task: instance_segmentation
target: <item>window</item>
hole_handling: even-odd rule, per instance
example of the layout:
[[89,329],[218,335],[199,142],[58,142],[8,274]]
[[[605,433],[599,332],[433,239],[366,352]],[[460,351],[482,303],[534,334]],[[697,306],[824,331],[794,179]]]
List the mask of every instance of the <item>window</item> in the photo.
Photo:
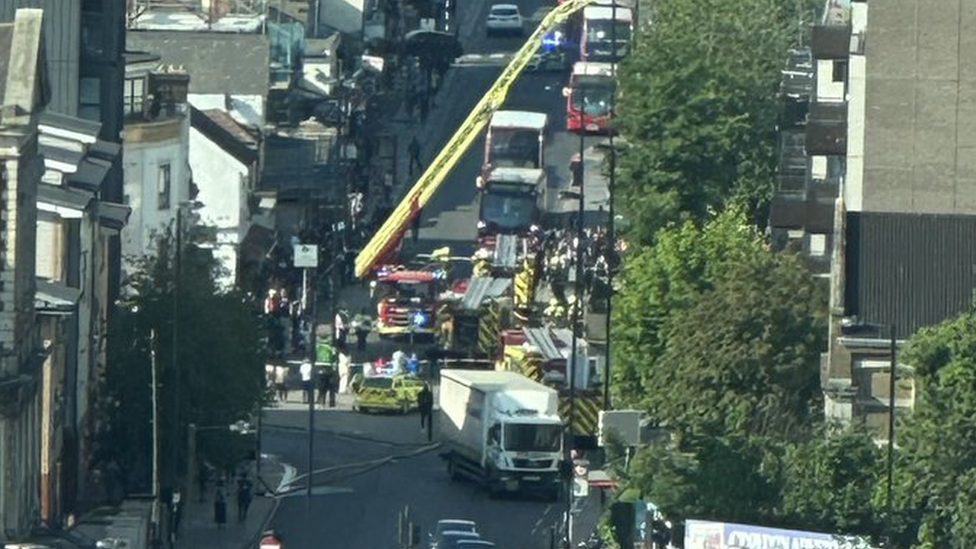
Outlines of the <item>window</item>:
[[145,77],[136,77],[134,78],[127,78],[125,82],[125,103],[124,107],[126,116],[134,115],[141,116],[143,112],[143,105],[145,90]]
[[78,111],[79,117],[88,120],[99,121],[101,117],[101,102],[100,98],[101,80],[96,77],[84,77],[80,79],[79,92],[79,107]]
[[833,63],[832,77],[832,81],[836,83],[842,83],[846,81],[847,76],[847,72],[848,60],[835,60]]
[[170,205],[171,177],[171,168],[169,164],[160,164],[158,170],[157,190],[158,194],[158,208],[161,210],[169,209]]
[[810,234],[809,249],[810,256],[819,257],[826,255],[827,238],[827,234]]

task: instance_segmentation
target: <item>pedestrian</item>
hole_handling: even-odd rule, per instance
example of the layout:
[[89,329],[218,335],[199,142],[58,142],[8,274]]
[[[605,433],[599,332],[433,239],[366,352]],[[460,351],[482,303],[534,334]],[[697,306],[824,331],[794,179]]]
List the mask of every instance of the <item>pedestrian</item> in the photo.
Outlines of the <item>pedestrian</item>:
[[275,386],[278,400],[284,404],[287,400],[289,391],[286,384],[288,371],[288,367],[281,364],[275,365]]
[[214,521],[216,524],[218,529],[223,529],[223,527],[226,522],[226,499],[222,488],[218,487],[215,493],[214,506]]
[[317,381],[319,393],[317,399],[317,403],[325,408],[327,395],[329,391],[329,385],[331,380],[329,368],[323,368],[318,372]]
[[199,502],[205,502],[209,473],[208,468],[205,463],[200,465],[197,473],[198,493]]
[[300,373],[303,389],[303,403],[307,403],[314,402],[313,368],[312,363],[307,360],[302,362],[300,369]]
[[429,384],[425,382],[423,387],[417,396],[422,431],[426,429],[428,441],[432,440],[432,425],[433,395],[430,389]]
[[345,325],[345,321],[341,311],[337,310],[334,317],[334,324],[333,328],[334,336],[334,345],[337,347],[345,345],[345,338],[348,331]]
[[174,544],[179,534],[179,529],[181,521],[183,508],[182,501],[181,488],[177,487],[172,494],[171,499],[171,518],[170,543]]
[[409,162],[409,175],[413,177],[414,171],[414,167],[415,165],[418,172],[423,168],[420,160],[421,144],[415,135],[408,146]]
[[353,329],[355,333],[357,342],[357,351],[360,353],[365,353],[366,351],[368,335],[372,327],[372,318],[367,314],[368,309],[363,307],[360,313],[355,316],[352,323]]
[[[336,404],[336,392],[338,388],[340,379],[340,375],[336,368],[329,367],[327,371],[327,381],[326,389],[328,393],[328,406],[331,408],[335,408]],[[344,352],[340,350],[340,357],[344,356]]]
[[252,498],[252,484],[245,473],[240,476],[238,480],[237,493],[238,521],[242,522],[246,519],[248,511]]

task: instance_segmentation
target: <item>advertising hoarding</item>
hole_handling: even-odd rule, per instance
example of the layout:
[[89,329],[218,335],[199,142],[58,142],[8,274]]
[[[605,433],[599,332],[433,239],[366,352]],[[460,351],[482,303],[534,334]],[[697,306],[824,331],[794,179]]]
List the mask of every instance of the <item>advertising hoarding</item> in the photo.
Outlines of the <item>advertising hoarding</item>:
[[873,549],[866,541],[860,538],[824,533],[782,529],[758,526],[697,520],[687,520],[686,525],[684,548],[689,549]]

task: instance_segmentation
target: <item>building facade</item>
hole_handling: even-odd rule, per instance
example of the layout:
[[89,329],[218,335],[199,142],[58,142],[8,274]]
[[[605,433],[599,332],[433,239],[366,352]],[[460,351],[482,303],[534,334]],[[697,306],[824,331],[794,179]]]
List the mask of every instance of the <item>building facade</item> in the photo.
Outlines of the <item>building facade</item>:
[[34,315],[35,273],[36,196],[44,165],[38,150],[37,119],[50,97],[45,64],[42,30],[42,12],[38,10],[18,10],[12,22],[0,24],[0,188],[4,189],[0,203],[0,238],[3,244],[0,254],[0,401],[0,538],[15,539],[25,536],[36,520],[39,508],[41,409],[38,394],[45,351],[38,336]]
[[123,203],[131,209],[131,218],[122,234],[122,251],[125,265],[132,259],[154,253],[157,236],[171,229],[176,221],[178,208],[191,199],[191,174],[189,162],[189,140],[190,116],[186,101],[189,76],[178,68],[160,66],[158,56],[141,53],[127,53],[125,95],[125,157],[124,161],[125,187]]
[[198,212],[201,224],[213,230],[213,254],[222,267],[217,281],[223,289],[231,289],[240,285],[242,261],[241,249],[251,228],[253,215],[258,209],[252,198],[259,172],[259,135],[248,131],[223,110],[214,109],[202,111],[191,107],[190,162],[196,187],[199,192],[196,198],[200,204]]
[[90,462],[97,425],[94,409],[98,394],[98,379],[106,364],[107,319],[110,300],[108,292],[109,251],[128,215],[127,207],[99,198],[106,179],[120,152],[120,146],[99,140],[99,123],[47,112],[39,119],[40,149],[44,157],[45,174],[38,188],[37,258],[36,269],[38,292],[35,300],[43,339],[51,351],[45,361],[42,397],[42,423],[40,517],[47,525],[64,525],[66,515],[79,510],[78,494],[92,496],[92,466]]
[[[976,255],[976,138],[976,69],[971,60],[976,53],[976,14],[960,1],[940,4],[937,10],[919,0],[891,3],[850,2],[848,20],[838,29],[814,29],[814,57],[818,49],[830,60],[831,84],[837,79],[838,105],[809,121],[820,125],[821,141],[833,154],[845,156],[844,177],[835,203],[831,276],[830,343],[822,369],[828,418],[867,423],[883,440],[890,435],[887,430],[889,413],[912,405],[914,392],[910,366],[897,361],[897,348],[921,328],[935,324],[971,308],[976,279],[972,266]],[[894,395],[889,390],[890,375],[896,375]]]

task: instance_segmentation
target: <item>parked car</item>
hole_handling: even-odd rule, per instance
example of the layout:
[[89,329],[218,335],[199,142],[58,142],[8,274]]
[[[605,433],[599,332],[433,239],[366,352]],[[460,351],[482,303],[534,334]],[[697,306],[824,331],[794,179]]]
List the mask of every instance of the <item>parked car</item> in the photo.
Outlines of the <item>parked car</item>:
[[450,531],[445,531],[435,538],[431,549],[457,549],[457,544],[462,540],[475,540],[480,539],[480,535],[478,533],[467,531]]
[[353,404],[353,410],[365,412],[376,411],[398,411],[405,414],[417,408],[417,396],[423,388],[424,382],[415,376],[409,375],[399,375],[390,377],[375,377],[353,378],[353,389],[356,395]]
[[495,549],[495,543],[486,540],[478,539],[461,539],[456,542],[455,549]]
[[495,4],[491,6],[486,23],[486,32],[489,37],[498,34],[515,34],[521,36],[524,32],[523,20],[518,6],[514,4]]
[[450,531],[459,532],[467,532],[477,534],[477,526],[474,521],[459,519],[443,519],[438,521],[433,531],[429,536],[429,541],[430,549],[437,549],[437,543],[443,533]]

